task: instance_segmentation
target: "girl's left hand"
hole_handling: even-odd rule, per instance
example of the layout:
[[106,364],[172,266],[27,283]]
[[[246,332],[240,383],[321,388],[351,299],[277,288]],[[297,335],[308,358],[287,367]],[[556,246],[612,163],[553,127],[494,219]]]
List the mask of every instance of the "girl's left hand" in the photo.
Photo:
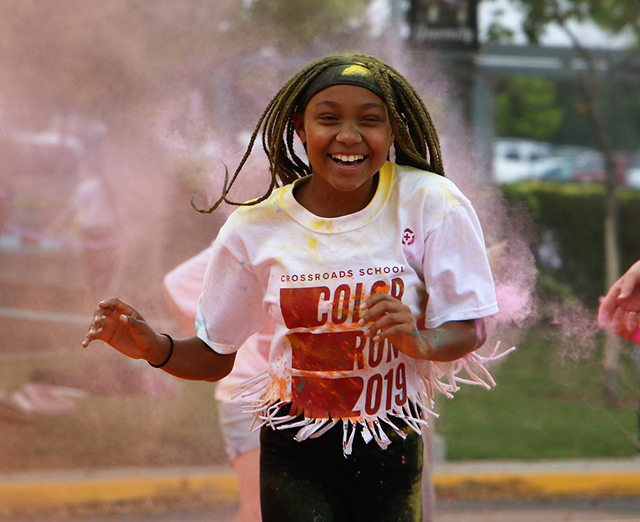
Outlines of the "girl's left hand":
[[395,297],[381,291],[373,294],[362,304],[361,309],[367,311],[360,317],[359,326],[363,326],[369,323],[365,329],[365,333],[375,341],[379,342],[387,339],[399,350],[414,357],[419,354],[425,354],[427,350],[418,330],[417,325],[410,308]]
[[446,322],[436,328],[419,331],[416,321],[411,312],[410,308],[397,299],[384,292],[377,292],[369,297],[361,308],[366,311],[362,316],[359,326],[364,326],[369,323],[365,329],[365,334],[371,337],[373,341],[382,341],[387,339],[397,348],[405,354],[413,358],[440,361],[452,361],[460,358],[482,346],[486,339],[486,333],[483,319],[459,320]]

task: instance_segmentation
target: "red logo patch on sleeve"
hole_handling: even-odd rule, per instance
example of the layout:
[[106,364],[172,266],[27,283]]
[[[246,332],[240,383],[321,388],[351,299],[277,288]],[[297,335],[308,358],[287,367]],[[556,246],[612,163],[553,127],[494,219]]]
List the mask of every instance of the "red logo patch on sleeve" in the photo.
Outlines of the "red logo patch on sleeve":
[[402,244],[406,246],[408,246],[414,243],[415,239],[415,234],[410,228],[406,228],[403,233],[402,238]]

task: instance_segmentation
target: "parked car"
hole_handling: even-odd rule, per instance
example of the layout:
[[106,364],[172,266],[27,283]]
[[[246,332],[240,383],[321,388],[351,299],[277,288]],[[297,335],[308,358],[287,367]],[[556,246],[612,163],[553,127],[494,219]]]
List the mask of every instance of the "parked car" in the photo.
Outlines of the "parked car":
[[507,183],[535,179],[540,179],[561,171],[566,168],[565,163],[554,155],[553,148],[550,144],[520,139],[503,138],[496,140],[494,145],[493,166],[494,180],[498,183]]
[[[584,183],[604,183],[606,179],[606,167],[604,157],[599,151],[590,150],[577,156],[575,160],[573,177],[574,181]],[[619,155],[615,155],[614,162],[616,172],[617,186],[623,186],[626,184],[625,179],[625,171],[628,160],[625,156]]]
[[554,154],[558,162],[558,167],[543,175],[542,180],[549,181],[570,182],[575,181],[574,176],[577,159],[583,154],[595,151],[586,147],[569,145],[554,146]]
[[626,186],[632,188],[636,189],[640,189],[640,151],[630,162],[627,167],[626,172]]

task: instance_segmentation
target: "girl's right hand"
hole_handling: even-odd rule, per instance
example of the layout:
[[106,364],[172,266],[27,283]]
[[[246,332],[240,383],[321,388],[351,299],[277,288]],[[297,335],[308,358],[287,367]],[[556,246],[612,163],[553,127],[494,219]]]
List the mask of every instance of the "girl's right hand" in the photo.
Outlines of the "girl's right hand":
[[83,340],[82,345],[86,348],[93,340],[100,340],[110,345],[115,349],[133,359],[144,359],[152,362],[156,359],[162,360],[164,343],[169,341],[154,331],[136,309],[116,298],[109,298],[99,303],[88,331]]

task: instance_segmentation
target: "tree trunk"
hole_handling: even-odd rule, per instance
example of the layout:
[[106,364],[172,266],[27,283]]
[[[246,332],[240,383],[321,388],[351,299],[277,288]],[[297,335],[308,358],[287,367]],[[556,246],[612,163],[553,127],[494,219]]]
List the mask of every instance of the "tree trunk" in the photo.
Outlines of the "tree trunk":
[[[589,115],[598,145],[604,159],[606,168],[606,187],[604,211],[604,246],[605,268],[605,293],[620,276],[618,221],[617,176],[613,150],[606,120],[600,106],[602,95],[602,82],[611,81],[610,71],[605,71],[603,75],[599,72],[594,54],[581,44],[580,40],[567,24],[569,14],[563,10],[560,0],[555,0],[555,18],[572,42],[577,53],[586,63],[586,73],[583,79],[583,87]],[[604,355],[603,399],[607,405],[616,405],[618,398],[618,384],[620,341],[615,335],[607,333],[605,340]]]
[[[618,231],[618,206],[615,167],[610,169],[608,165],[605,200],[604,235],[605,269],[605,292],[613,285],[620,275],[620,271]],[[618,388],[619,358],[621,347],[620,338],[608,331],[605,337],[604,359],[603,401],[610,406],[615,406],[618,400],[619,386]]]
[[[617,175],[613,149],[605,120],[600,107],[601,90],[599,86],[599,77],[593,65],[593,57],[583,48],[582,53],[589,65],[589,73],[584,82],[585,96],[596,139],[604,159],[606,171],[605,185],[604,218],[604,257],[605,261],[604,288],[605,293],[620,276],[620,261],[618,204],[617,191]],[[617,404],[619,391],[618,385],[620,341],[615,335],[609,333],[605,336],[604,357],[603,401],[608,405],[612,406]]]
[[[605,274],[604,289],[605,293],[613,285],[620,276],[619,233],[617,186],[617,176],[614,155],[605,125],[596,105],[597,101],[592,92],[588,103],[593,106],[590,110],[599,145],[605,161],[606,169],[606,186],[604,206],[604,240]],[[621,346],[620,339],[614,335],[609,333],[605,336],[604,357],[603,399],[606,405],[613,406],[617,404],[619,392],[618,382],[619,366],[619,357]]]

